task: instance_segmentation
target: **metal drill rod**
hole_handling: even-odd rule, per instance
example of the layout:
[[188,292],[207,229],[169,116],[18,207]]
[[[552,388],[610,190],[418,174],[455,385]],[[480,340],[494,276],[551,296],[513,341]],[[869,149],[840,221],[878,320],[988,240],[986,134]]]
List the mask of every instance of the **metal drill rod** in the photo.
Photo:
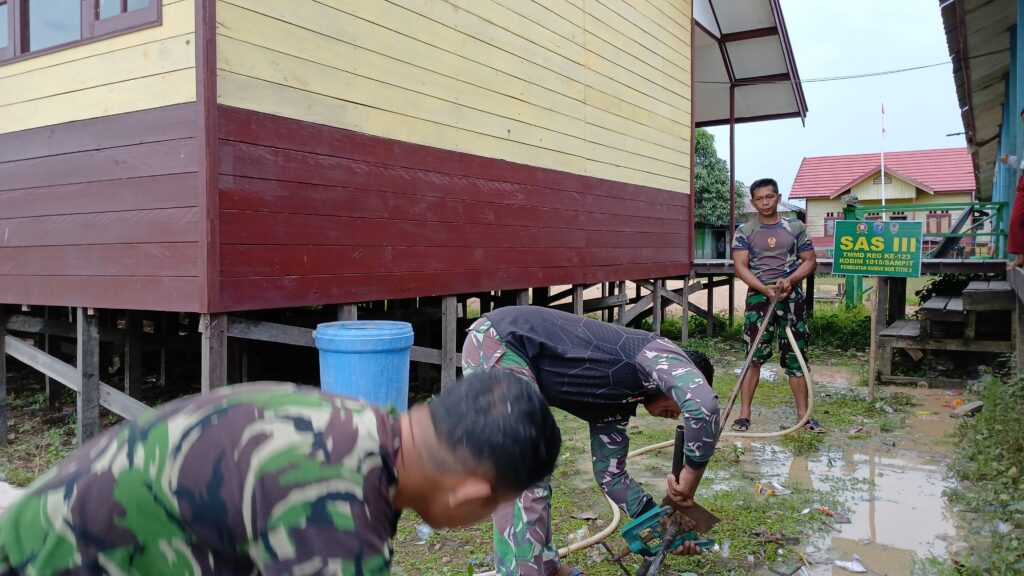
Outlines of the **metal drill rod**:
[[606,551],[613,560],[620,568],[626,576],[632,576],[632,575],[623,563],[621,559],[617,558],[615,554],[608,544],[603,539],[600,543],[601,545]]

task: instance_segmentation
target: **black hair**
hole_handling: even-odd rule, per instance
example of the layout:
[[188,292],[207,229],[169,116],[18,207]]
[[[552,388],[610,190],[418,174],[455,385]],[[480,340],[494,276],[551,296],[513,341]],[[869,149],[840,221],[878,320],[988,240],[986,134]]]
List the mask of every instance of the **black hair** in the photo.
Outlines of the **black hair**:
[[445,388],[429,405],[430,413],[438,438],[460,459],[467,458],[487,468],[489,473],[493,473],[495,490],[504,494],[518,494],[530,486],[541,481],[553,472],[561,444],[560,432],[548,405],[535,383],[520,374],[496,367],[490,370],[473,373]]
[[687,348],[684,352],[694,365],[704,376],[709,386],[713,386],[714,372],[714,368],[708,356],[701,352]]
[[758,189],[764,187],[771,186],[776,194],[778,194],[779,190],[777,182],[771,178],[765,178],[757,180],[751,184],[749,189],[751,197],[753,198],[754,192]]

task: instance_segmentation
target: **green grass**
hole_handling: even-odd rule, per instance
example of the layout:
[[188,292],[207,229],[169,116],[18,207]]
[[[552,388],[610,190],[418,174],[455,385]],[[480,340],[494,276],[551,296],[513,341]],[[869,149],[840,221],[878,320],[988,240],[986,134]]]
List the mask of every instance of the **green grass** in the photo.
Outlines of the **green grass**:
[[958,447],[949,468],[952,475],[959,483],[957,487],[946,491],[946,495],[953,505],[965,512],[962,516],[965,525],[959,532],[965,537],[966,551],[959,559],[961,566],[953,566],[948,561],[931,558],[921,562],[918,571],[946,576],[957,575],[970,576],[1024,574],[1024,433],[1024,380],[1001,381],[991,377],[980,385],[980,398],[984,403],[984,409],[975,417],[962,420],[953,437]]

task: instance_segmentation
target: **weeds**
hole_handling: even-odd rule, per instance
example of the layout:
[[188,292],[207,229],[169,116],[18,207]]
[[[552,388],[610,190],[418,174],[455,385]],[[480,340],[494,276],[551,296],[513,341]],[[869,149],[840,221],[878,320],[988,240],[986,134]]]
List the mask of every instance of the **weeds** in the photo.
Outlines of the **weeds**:
[[923,566],[932,572],[945,575],[1004,575],[1024,573],[1024,502],[1021,498],[1024,488],[1024,438],[1021,431],[1024,426],[1024,380],[1004,382],[991,377],[980,384],[979,392],[985,408],[974,418],[961,421],[954,435],[958,446],[949,470],[960,485],[946,491],[947,499],[970,514],[965,515],[966,529],[960,532],[966,536],[966,552],[958,559],[963,566],[954,567],[936,560],[926,561]]
[[812,346],[824,346],[844,351],[857,350],[866,350],[870,345],[870,313],[863,305],[852,309],[847,309],[844,305],[826,304],[815,306],[814,313],[808,323],[810,334],[810,341]]

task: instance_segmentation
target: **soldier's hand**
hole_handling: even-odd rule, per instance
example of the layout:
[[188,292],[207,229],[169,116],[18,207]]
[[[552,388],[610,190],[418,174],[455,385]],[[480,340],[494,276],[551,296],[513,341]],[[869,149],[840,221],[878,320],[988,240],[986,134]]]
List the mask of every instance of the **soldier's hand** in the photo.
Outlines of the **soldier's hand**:
[[792,285],[789,279],[784,278],[780,279],[776,282],[776,289],[779,295],[779,300],[786,298],[792,291]]
[[682,508],[688,507],[694,505],[694,496],[698,485],[700,481],[700,475],[695,471],[688,467],[684,467],[678,480],[673,475],[669,474],[667,478],[668,484],[668,488],[667,499],[671,501],[672,505]]
[[687,540],[680,546],[674,549],[672,553],[676,555],[691,556],[701,555],[704,551],[697,545],[696,541],[691,540]]

